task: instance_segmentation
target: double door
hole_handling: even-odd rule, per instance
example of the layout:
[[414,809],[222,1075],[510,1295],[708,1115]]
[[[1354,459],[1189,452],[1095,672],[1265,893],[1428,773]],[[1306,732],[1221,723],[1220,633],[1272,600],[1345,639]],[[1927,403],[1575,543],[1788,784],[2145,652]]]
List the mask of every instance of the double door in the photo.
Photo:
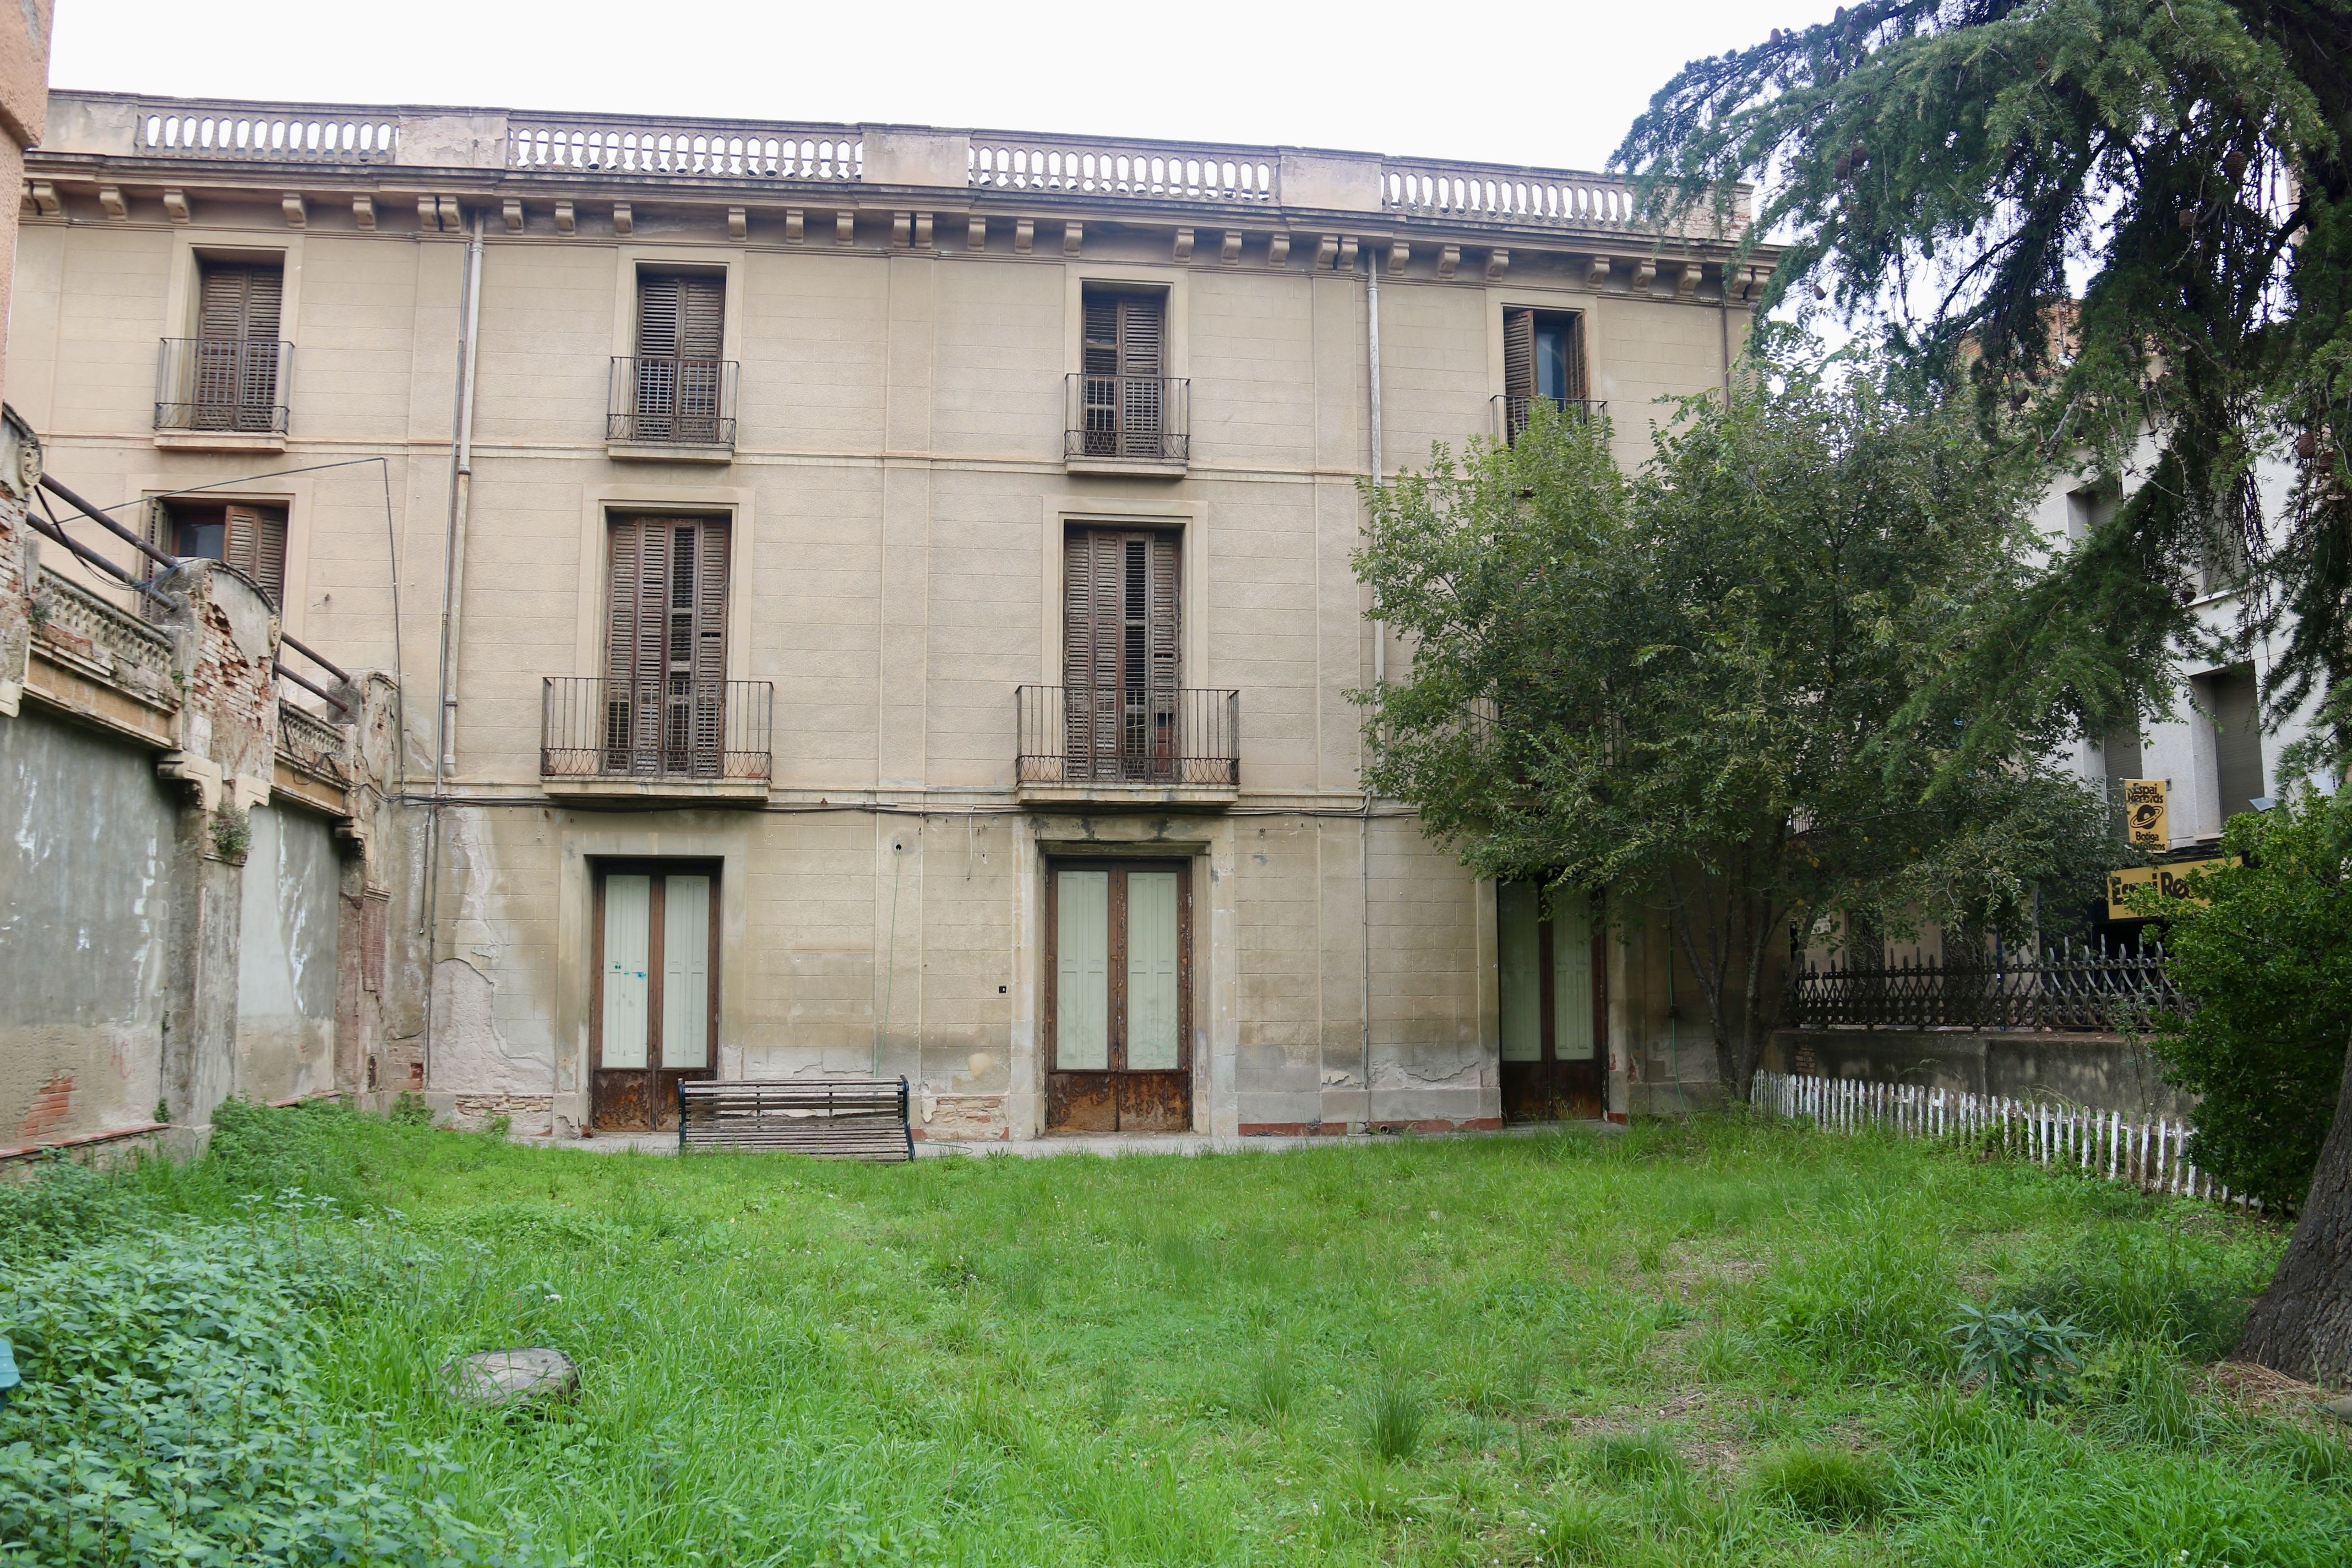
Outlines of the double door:
[[678,1081],[711,1077],[719,992],[712,935],[717,924],[718,879],[715,867],[701,863],[617,863],[603,865],[597,873],[594,917],[598,950],[591,1011],[591,1124],[599,1130],[646,1131],[676,1127]]
[[1049,1130],[1066,1131],[1181,1131],[1192,1130],[1190,875],[1185,862],[1143,861],[1123,863],[1054,862],[1048,872],[1046,926],[1050,941],[1045,1023],[1048,1048],[1046,1123]]
[[1497,886],[1501,1093],[1504,1116],[1514,1121],[1599,1119],[1603,1113],[1603,1041],[1606,1037],[1605,963],[1601,936],[1589,900],[1581,895],[1558,894],[1547,914],[1541,889],[1534,883],[1505,882]]

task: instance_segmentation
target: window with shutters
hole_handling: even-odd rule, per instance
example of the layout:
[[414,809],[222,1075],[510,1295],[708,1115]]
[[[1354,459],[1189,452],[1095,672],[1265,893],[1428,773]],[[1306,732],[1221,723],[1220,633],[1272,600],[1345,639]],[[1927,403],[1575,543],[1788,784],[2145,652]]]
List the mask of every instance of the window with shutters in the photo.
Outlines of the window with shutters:
[[1512,440],[1527,426],[1538,404],[1546,402],[1565,413],[1583,413],[1589,406],[1580,313],[1508,308],[1504,310],[1505,382],[1501,399],[1503,434]]
[[282,259],[200,259],[194,337],[165,341],[156,407],[158,428],[281,434],[286,426],[284,394],[289,346],[280,341],[284,270]]
[[608,437],[619,442],[731,447],[734,437],[734,365],[724,359],[725,277],[720,273],[643,271],[638,274],[634,354],[615,361]]
[[283,607],[288,525],[285,507],[239,502],[191,503],[173,501],[157,504],[157,523],[152,534],[160,548],[184,559],[205,559],[222,562],[246,574],[258,584],[274,607]]
[[729,741],[725,661],[730,531],[725,519],[671,516],[617,517],[611,521],[607,655],[602,748],[604,773],[724,777]]
[[1181,647],[1180,535],[1172,531],[1131,531],[1084,528],[1070,531],[1066,544],[1065,720],[1069,781],[1178,782],[1185,748],[1180,727]]
[[2193,693],[2213,731],[2215,772],[2211,781],[2218,798],[2221,821],[2252,809],[2252,801],[2266,795],[2258,679],[2253,665],[2243,664],[2190,678]]
[[1082,293],[1082,369],[1070,377],[1071,394],[1066,452],[1070,458],[1169,462],[1184,460],[1187,455],[1186,384],[1167,374],[1167,299],[1165,291],[1087,288]]

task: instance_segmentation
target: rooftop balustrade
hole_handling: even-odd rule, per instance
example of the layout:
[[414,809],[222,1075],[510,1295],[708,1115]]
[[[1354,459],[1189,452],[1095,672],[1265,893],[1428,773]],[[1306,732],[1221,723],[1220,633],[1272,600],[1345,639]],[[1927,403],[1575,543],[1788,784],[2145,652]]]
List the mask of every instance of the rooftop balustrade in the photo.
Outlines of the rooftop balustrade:
[[[63,91],[51,96],[51,134],[35,160],[48,154],[320,165],[394,164],[410,167],[1031,194],[1247,211],[1348,212],[1486,226],[1628,232],[1646,229],[1630,182],[1597,173],[1256,145],[1138,140],[1052,133],[472,109],[392,108],[162,99]],[[1747,226],[1745,193],[1723,223],[1700,212],[1685,227],[1690,238],[1727,238]]]

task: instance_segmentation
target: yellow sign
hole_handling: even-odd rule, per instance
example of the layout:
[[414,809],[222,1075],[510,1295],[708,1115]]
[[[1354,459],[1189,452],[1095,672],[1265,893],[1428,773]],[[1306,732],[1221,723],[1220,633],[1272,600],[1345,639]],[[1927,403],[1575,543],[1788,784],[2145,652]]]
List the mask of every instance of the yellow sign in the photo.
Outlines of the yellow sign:
[[2133,890],[2153,885],[2165,899],[2203,903],[2209,900],[2191,895],[2187,879],[2191,873],[2212,872],[2241,863],[2237,856],[2151,867],[2131,868],[2109,873],[2107,899],[2110,920],[2145,918],[2125,901]]
[[2168,794],[2168,781],[2161,779],[2128,779],[2121,781],[2126,815],[2126,840],[2136,847],[2162,850],[2169,847]]

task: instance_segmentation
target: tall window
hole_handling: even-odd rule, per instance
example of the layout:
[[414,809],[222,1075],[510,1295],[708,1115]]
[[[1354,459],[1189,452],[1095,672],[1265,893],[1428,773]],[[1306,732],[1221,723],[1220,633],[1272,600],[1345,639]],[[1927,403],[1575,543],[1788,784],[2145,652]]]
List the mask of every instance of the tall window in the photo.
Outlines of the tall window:
[[643,273],[639,274],[634,384],[634,439],[688,444],[728,444],[733,432],[722,427],[723,400],[724,278],[714,273]]
[[2222,819],[2252,809],[2251,801],[2266,794],[2257,676],[2252,664],[2243,664],[2190,678],[2198,704],[2209,714],[2213,726],[2219,806]]
[[262,434],[280,429],[281,314],[284,268],[281,260],[200,260],[196,337],[179,346],[179,363],[167,364],[163,395],[159,399],[159,426]]
[[171,502],[158,504],[154,537],[160,548],[181,558],[220,561],[245,574],[261,587],[273,607],[282,607],[285,585],[287,521],[285,508],[243,503]]
[[1160,458],[1167,455],[1164,437],[1169,428],[1165,346],[1165,297],[1163,293],[1087,289],[1083,293],[1084,357],[1082,378],[1083,456]]
[[1173,532],[1078,529],[1069,532],[1066,544],[1065,714],[1068,778],[1172,780],[1178,762],[1178,710],[1181,673],[1178,534]]
[[724,519],[645,516],[614,519],[611,525],[607,671],[604,745],[607,773],[721,776],[724,747],[725,658],[729,530]]
[[1513,439],[1526,426],[1536,400],[1547,401],[1564,410],[1580,409],[1587,395],[1580,314],[1514,308],[1504,311],[1506,435]]

